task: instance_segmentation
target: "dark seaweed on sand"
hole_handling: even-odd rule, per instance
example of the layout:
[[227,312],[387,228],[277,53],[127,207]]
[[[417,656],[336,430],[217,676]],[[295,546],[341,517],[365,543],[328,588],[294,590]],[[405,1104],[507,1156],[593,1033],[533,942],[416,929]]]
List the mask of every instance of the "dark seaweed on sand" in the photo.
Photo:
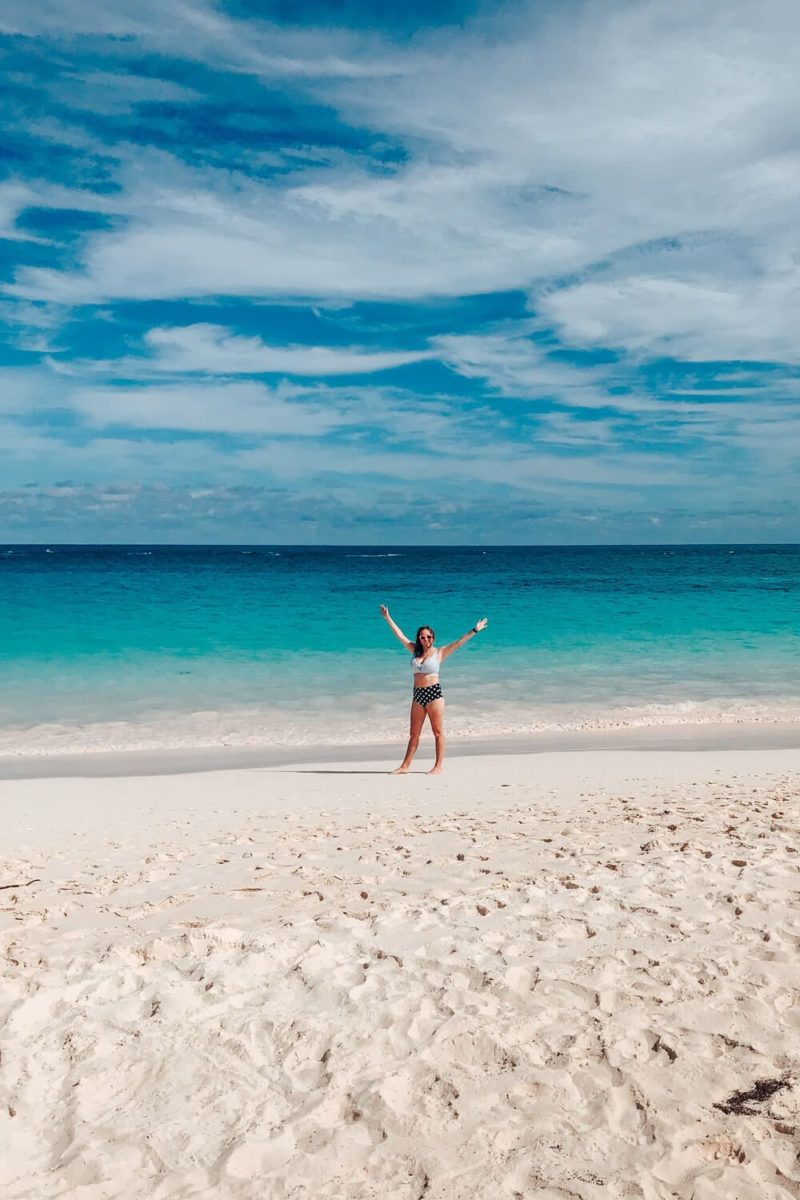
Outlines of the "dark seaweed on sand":
[[751,1105],[762,1103],[771,1098],[774,1093],[789,1086],[791,1080],[785,1078],[781,1079],[766,1079],[757,1081],[749,1091],[741,1091],[733,1093],[727,1100],[714,1104],[715,1108],[725,1113],[731,1114],[758,1115]]

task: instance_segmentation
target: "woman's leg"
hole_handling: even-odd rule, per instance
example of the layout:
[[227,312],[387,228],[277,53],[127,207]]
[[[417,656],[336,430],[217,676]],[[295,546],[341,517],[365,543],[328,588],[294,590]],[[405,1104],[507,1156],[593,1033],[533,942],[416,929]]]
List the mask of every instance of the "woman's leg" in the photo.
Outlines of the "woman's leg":
[[410,716],[410,730],[408,743],[404,759],[400,766],[392,774],[398,774],[407,773],[410,767],[419,744],[420,735],[426,716],[426,711],[424,707],[416,702],[412,702]]
[[441,698],[431,702],[427,707],[427,711],[435,741],[436,754],[434,767],[427,773],[432,774],[438,774],[442,772],[442,766],[445,750],[444,721],[445,699]]

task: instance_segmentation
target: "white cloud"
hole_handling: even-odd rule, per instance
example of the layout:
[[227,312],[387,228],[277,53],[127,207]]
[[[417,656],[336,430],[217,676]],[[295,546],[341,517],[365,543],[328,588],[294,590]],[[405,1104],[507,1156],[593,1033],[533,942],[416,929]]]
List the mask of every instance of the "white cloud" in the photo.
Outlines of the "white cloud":
[[101,375],[127,379],[145,379],[164,374],[220,376],[271,374],[317,378],[382,372],[436,357],[434,351],[372,351],[359,347],[336,347],[312,345],[271,346],[256,336],[236,335],[225,327],[206,323],[196,323],[190,326],[160,327],[149,330],[144,337],[144,345],[151,352],[142,356],[113,359],[48,359],[48,366],[56,373],[71,376]]
[[102,38],[108,55],[125,58],[143,50],[183,58],[269,79],[291,76],[307,77],[378,77],[403,70],[399,57],[375,56],[373,41],[365,34],[356,39],[338,30],[307,30],[282,26],[255,19],[235,21],[210,0],[94,0],[88,5],[78,0],[39,0],[33,5],[20,0],[6,0],[0,19],[0,33],[30,37],[44,37],[67,44],[79,38]]
[[523,332],[480,335],[445,336],[434,339],[433,344],[444,362],[454,370],[467,377],[483,379],[500,394],[526,400],[546,400],[559,406],[578,408],[608,408],[637,413],[661,411],[661,406],[650,397],[630,394],[612,394],[608,388],[614,381],[614,369],[606,365],[578,367],[553,357],[547,350],[527,336],[523,325]]
[[577,419],[574,414],[566,412],[550,412],[540,416],[537,423],[536,442],[539,447],[550,445],[565,447],[598,449],[605,445],[615,444],[619,446],[623,442],[618,423],[608,419],[586,421]]
[[[787,359],[794,351],[780,306],[794,303],[794,233],[800,164],[794,135],[800,92],[792,47],[800,34],[800,10],[792,0],[769,0],[757,9],[742,0],[711,0],[700,10],[689,0],[515,8],[461,30],[390,46],[343,31],[289,31],[232,21],[208,4],[75,5],[20,6],[6,21],[31,34],[66,28],[133,37],[132,45],[173,52],[180,43],[186,57],[247,71],[294,70],[311,96],[335,105],[344,118],[391,135],[407,146],[408,158],[389,173],[358,153],[299,168],[280,185],[221,170],[191,170],[166,155],[118,146],[126,226],[92,236],[80,270],[22,269],[15,294],[73,303],[115,299],[218,295],[410,299],[532,287],[567,339],[594,345],[604,336],[639,353],[661,353],[669,337],[691,357],[730,356]],[[584,272],[602,260],[615,264],[611,275],[541,292],[540,280]],[[757,281],[757,322],[743,327],[750,281]],[[664,247],[689,231],[677,252]]]
[[10,417],[28,419],[35,413],[46,413],[53,409],[67,405],[64,395],[64,390],[57,379],[46,370],[10,367],[0,367],[0,414]]
[[[100,196],[95,192],[59,185],[34,179],[26,182],[12,181],[0,184],[0,237],[8,240],[55,244],[57,237],[41,237],[16,228],[18,219],[25,209],[32,207],[47,209],[69,209],[89,213],[116,214],[125,215],[125,201],[115,196]],[[6,287],[4,291],[11,295],[14,289]]]
[[515,489],[528,495],[561,503],[568,497],[584,499],[591,494],[617,494],[619,503],[625,503],[625,489],[640,489],[644,494],[654,486],[668,488],[696,488],[700,492],[713,486],[712,482],[696,479],[689,464],[667,456],[616,447],[598,455],[562,455],[537,445],[493,438],[493,428],[485,426],[486,443],[479,440],[480,430],[475,430],[471,439],[463,439],[460,445],[439,447],[420,436],[418,449],[395,450],[355,444],[331,446],[304,442],[285,447],[269,442],[237,452],[237,463],[250,469],[266,470],[271,477],[286,481],[339,475],[355,481],[366,476],[405,480],[418,486],[421,480],[429,493],[468,496],[476,485]]
[[142,364],[164,372],[203,372],[232,375],[239,374],[273,373],[301,376],[330,376],[383,371],[433,357],[431,351],[403,352],[372,352],[359,348],[337,348],[321,346],[269,346],[258,337],[239,336],[220,326],[198,323],[190,326],[151,329],[145,336],[145,342],[153,355]]
[[79,388],[70,394],[71,405],[91,424],[99,427],[122,426],[132,429],[163,430],[280,436],[323,436],[339,423],[336,414],[319,403],[293,403],[301,393],[282,388],[270,389],[257,382],[216,383],[204,381],[145,387]]
[[452,200],[454,215],[417,220],[426,201],[408,188],[404,200],[409,225],[363,212],[340,218],[320,205],[318,191],[308,196],[296,188],[281,193],[264,184],[246,183],[228,198],[214,189],[228,186],[228,173],[203,172],[185,180],[185,189],[163,187],[160,197],[147,197],[148,186],[134,183],[128,192],[129,224],[124,228],[92,237],[84,254],[82,271],[66,272],[43,268],[21,268],[9,294],[72,304],[102,302],[123,298],[146,299],[214,296],[413,299],[437,295],[448,296],[518,287],[541,273],[580,263],[581,255],[559,252],[562,236],[547,237],[539,228],[516,235],[488,197],[480,194],[470,197],[467,182]]
[[[43,372],[20,372],[0,379],[0,390],[11,383],[16,396],[4,445],[59,473],[54,478],[89,472],[92,479],[108,478],[123,471],[126,477],[169,480],[186,476],[248,479],[261,474],[298,485],[323,475],[338,476],[363,493],[364,478],[403,479],[417,487],[423,479],[432,493],[454,486],[459,494],[478,484],[508,487],[549,499],[565,496],[565,489],[649,488],[657,478],[659,486],[691,486],[693,468],[675,457],[624,446],[593,444],[594,454],[562,455],[561,447],[586,449],[587,439],[550,438],[551,426],[539,444],[534,432],[522,439],[503,426],[491,409],[464,410],[444,396],[421,405],[418,396],[392,389],[268,386],[257,382],[179,382],[160,385],[64,388],[62,381]],[[45,424],[43,432],[29,429],[30,421],[56,407],[72,413],[79,423],[65,432]],[[218,434],[245,439],[240,447],[220,443]]]
[[[58,392],[61,404],[76,413],[91,429],[118,429],[153,432],[170,431],[177,439],[188,434],[235,435],[259,446],[270,445],[278,464],[291,462],[291,453],[283,439],[303,439],[312,443],[332,469],[347,471],[335,465],[346,460],[349,449],[373,472],[370,462],[377,437],[399,461],[415,444],[431,454],[436,450],[457,460],[474,455],[464,434],[474,426],[476,418],[453,408],[446,398],[432,399],[421,405],[418,395],[400,390],[366,387],[301,386],[282,382],[272,387],[257,381],[205,380],[184,379],[176,383],[106,386],[79,385]],[[327,444],[325,439],[334,431],[346,438],[346,443]],[[412,451],[409,464],[402,473],[412,475],[417,466]],[[171,451],[164,458],[168,470]],[[484,445],[484,452],[491,452],[490,445]]]
[[[102,0],[87,6],[74,0],[10,1],[0,25],[59,45],[107,52],[108,96],[89,78],[67,80],[62,100],[122,113],[143,98],[169,98],[169,87],[131,74],[140,55],[153,52],[286,85],[288,101],[330,104],[333,136],[347,123],[366,137],[331,147],[268,147],[261,157],[291,171],[265,180],[240,169],[188,166],[175,153],[97,137],[52,118],[23,117],[27,129],[103,159],[121,190],[97,194],[30,179],[0,185],[0,231],[19,239],[18,214],[28,205],[99,211],[115,218],[113,228],[89,233],[65,270],[22,267],[12,290],[19,324],[37,326],[25,348],[41,351],[64,306],[127,298],[278,297],[333,303],[357,298],[415,300],[517,288],[530,295],[530,319],[482,333],[437,329],[429,350],[462,378],[485,384],[484,413],[471,401],[378,388],[271,387],[234,378],[243,374],[276,373],[308,378],[381,371],[427,358],[428,351],[379,351],[366,347],[276,346],[211,324],[159,327],[145,336],[146,356],[70,364],[68,376],[6,377],[4,430],[15,462],[57,462],[98,478],[116,467],[127,478],[267,477],[310,486],[317,475],[352,486],[367,504],[366,478],[465,498],[475,488],[517,489],[525,498],[577,505],[612,495],[619,506],[678,486],[687,504],[727,494],[733,477],[753,498],[793,494],[798,456],[797,384],[780,372],[772,381],[749,375],[736,390],[714,386],[699,369],[695,386],[666,388],[658,398],[636,385],[636,367],[653,357],[798,363],[796,320],[800,287],[796,240],[800,79],[794,63],[800,16],[795,0],[710,0],[700,8],[689,0],[576,0],[576,4],[515,6],[460,28],[391,45],[340,30],[288,30],[233,20],[204,0]],[[621,362],[589,368],[552,354],[551,329],[566,348],[615,348]],[[69,411],[83,441],[44,426],[59,406]],[[389,161],[369,157],[370,131],[402,150]],[[248,448],[225,446],[224,434],[238,435]],[[149,386],[111,386],[120,376]]]
[[202,98],[197,91],[163,79],[157,79],[132,73],[104,71],[91,71],[83,74],[73,74],[60,77],[49,89],[53,100],[68,107],[106,115],[132,113],[138,104],[151,103],[189,104]]
[[800,309],[800,269],[794,267],[768,278],[732,281],[724,277],[688,278],[633,275],[612,281],[590,280],[549,294],[538,301],[538,312],[570,344],[583,347],[613,347],[641,357],[665,356],[692,361],[724,360],[800,362],[800,341],[797,334]]
[[35,202],[35,194],[31,188],[25,184],[15,181],[0,183],[0,237],[5,240],[16,241],[31,241],[35,242],[44,240],[16,228],[17,219],[21,211],[30,204]]

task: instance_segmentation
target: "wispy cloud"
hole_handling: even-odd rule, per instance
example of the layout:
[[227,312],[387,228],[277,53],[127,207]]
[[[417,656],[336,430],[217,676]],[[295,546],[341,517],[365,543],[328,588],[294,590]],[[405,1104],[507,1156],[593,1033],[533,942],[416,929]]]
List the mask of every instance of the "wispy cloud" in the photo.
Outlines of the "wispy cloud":
[[577,366],[558,358],[552,349],[537,343],[523,326],[521,330],[507,333],[443,337],[436,339],[435,345],[443,361],[460,374],[470,378],[482,379],[502,394],[525,400],[545,400],[560,407],[615,409],[642,413],[659,409],[658,402],[649,396],[629,394],[629,389],[613,385],[627,382],[627,374],[606,364]]
[[135,113],[139,106],[145,104],[190,104],[198,101],[203,97],[197,91],[163,79],[156,79],[138,74],[95,70],[82,73],[73,73],[60,77],[49,90],[54,103],[63,105],[66,110],[75,109],[106,115]]
[[238,335],[223,327],[202,322],[190,326],[157,328],[147,331],[143,340],[147,354],[113,362],[101,360],[81,360],[60,364],[54,360],[53,367],[68,374],[113,373],[127,377],[160,374],[247,375],[274,374],[294,376],[324,377],[382,372],[433,358],[435,353],[430,350],[411,352],[374,352],[356,347],[345,348],[315,345],[269,346],[261,338]]
[[357,34],[331,29],[319,32],[252,18],[246,20],[226,14],[223,6],[208,0],[96,0],[89,6],[73,0],[43,0],[35,5],[26,5],[20,0],[8,0],[0,19],[0,33],[43,38],[66,46],[78,39],[96,38],[94,46],[122,60],[143,51],[272,79],[287,76],[378,78],[403,70],[401,57],[390,54],[385,45],[383,54],[375,55],[376,41],[365,32]]
[[[327,169],[298,171],[286,187],[210,169],[199,172],[134,145],[118,146],[128,225],[92,239],[79,271],[24,268],[17,279],[20,295],[73,302],[180,295],[271,295],[417,298],[529,286],[542,277],[579,272],[628,248],[701,230],[734,233],[748,244],[752,265],[770,282],[788,263],[774,248],[783,236],[788,254],[798,165],[790,143],[800,91],[779,20],[765,23],[752,9],[715,2],[698,18],[695,5],[674,5],[668,20],[660,3],[629,7],[582,4],[578,23],[572,9],[533,10],[500,20],[489,42],[483,25],[448,42],[381,48],[377,61],[394,67],[378,86],[362,75],[334,84],[318,78],[294,85],[331,106],[331,114],[395,136],[406,155],[387,174],[359,150]],[[144,12],[101,10],[85,23],[100,30],[128,32],[157,48],[183,29],[194,52],[209,60],[213,38],[217,64],[230,52],[251,53],[267,29],[246,27],[206,5],[166,5],[148,33]],[[354,59],[375,55],[376,45],[359,34],[269,31],[270,36],[323,46],[329,38],[349,43]],[[800,32],[796,7],[771,0],[771,14]]]
[[667,356],[694,362],[721,360],[800,363],[796,315],[800,308],[800,265],[786,268],[777,278],[752,277],[732,281],[720,276],[703,278],[635,276],[608,282],[591,280],[549,294],[540,301],[539,313],[571,346],[611,348],[647,358]]
[[0,19],[11,86],[6,113],[12,148],[0,186],[0,231],[9,252],[2,297],[6,430],[18,479],[38,461],[52,483],[59,454],[86,486],[101,487],[103,470],[119,471],[129,487],[192,478],[214,490],[233,474],[239,486],[292,486],[318,496],[315,481],[349,479],[353,523],[381,477],[467,513],[472,487],[523,505],[568,513],[575,528],[593,513],[633,505],[643,532],[680,497],[708,514],[734,478],[754,511],[782,495],[790,512],[799,447],[796,323],[800,286],[796,241],[798,75],[794,61],[800,14],[794,0],[711,0],[700,9],[688,0],[516,5],[469,15],[449,28],[321,27],[244,17],[242,7],[204,0],[45,0],[35,5],[9,0]]
[[71,403],[89,423],[99,426],[121,426],[133,429],[168,430],[191,432],[260,433],[273,435],[321,435],[337,424],[321,406],[309,404],[302,405],[289,403],[278,390],[271,390],[255,382],[219,384],[205,382],[198,385],[172,385],[130,388],[84,388],[71,393]]

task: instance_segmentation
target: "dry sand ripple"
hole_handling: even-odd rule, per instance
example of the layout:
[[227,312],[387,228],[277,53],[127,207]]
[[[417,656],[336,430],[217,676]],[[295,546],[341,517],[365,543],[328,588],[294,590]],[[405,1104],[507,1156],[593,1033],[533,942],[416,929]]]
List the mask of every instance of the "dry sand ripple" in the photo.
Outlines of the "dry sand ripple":
[[[127,782],[124,807],[115,808],[116,779],[71,782],[71,795],[92,785],[100,807],[14,833],[13,852],[0,866],[0,1047],[0,1193],[8,1200],[381,1198],[445,1200],[492,1197],[778,1200],[800,1196],[800,942],[798,790],[795,772],[753,770],[753,759],[706,755],[669,777],[632,755],[613,778],[588,764],[588,782],[530,758],[459,763],[444,787],[436,781],[250,773]],[[65,792],[66,782],[6,785],[18,801]]]

